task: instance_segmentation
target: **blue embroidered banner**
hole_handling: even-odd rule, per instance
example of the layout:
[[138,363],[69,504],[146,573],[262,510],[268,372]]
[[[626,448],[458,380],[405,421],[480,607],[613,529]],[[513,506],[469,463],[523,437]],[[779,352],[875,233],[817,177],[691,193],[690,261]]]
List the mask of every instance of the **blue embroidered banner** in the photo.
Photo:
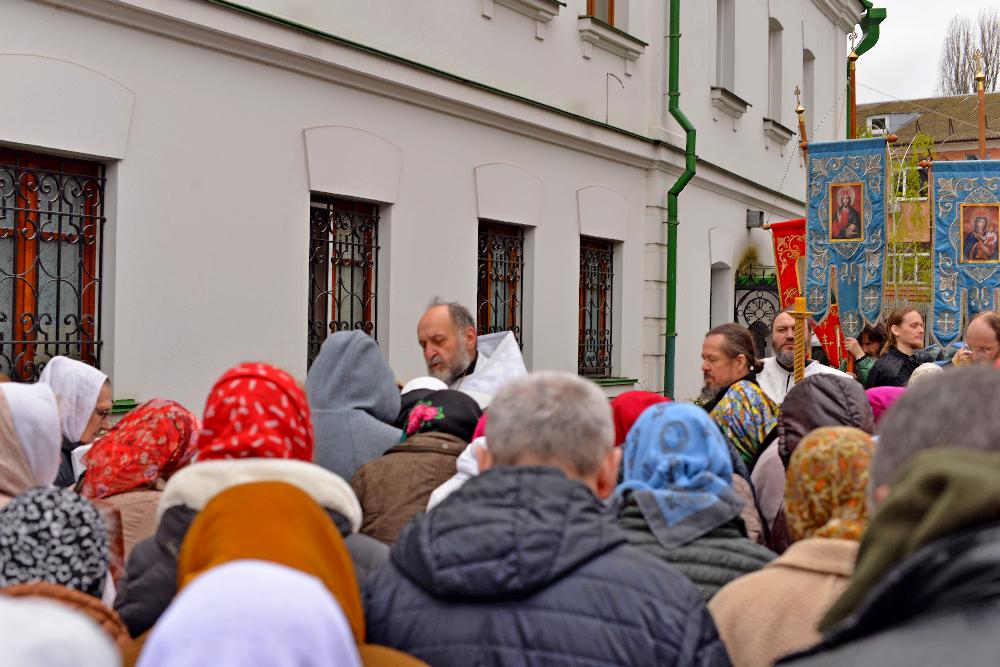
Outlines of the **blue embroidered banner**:
[[880,315],[882,307],[882,284],[886,233],[885,204],[887,145],[883,138],[809,144],[808,184],[807,249],[807,275],[805,291],[808,309],[814,313],[814,318],[818,323],[826,317],[831,303],[831,292],[835,289],[843,334],[852,337],[859,336],[866,322],[874,324]]
[[932,168],[933,175],[932,206],[934,221],[933,247],[934,269],[933,285],[934,295],[931,318],[934,336],[941,345],[946,345],[958,339],[966,322],[979,311],[997,310],[1000,293],[1000,252],[997,247],[1000,230],[1000,161],[970,161],[936,162]]

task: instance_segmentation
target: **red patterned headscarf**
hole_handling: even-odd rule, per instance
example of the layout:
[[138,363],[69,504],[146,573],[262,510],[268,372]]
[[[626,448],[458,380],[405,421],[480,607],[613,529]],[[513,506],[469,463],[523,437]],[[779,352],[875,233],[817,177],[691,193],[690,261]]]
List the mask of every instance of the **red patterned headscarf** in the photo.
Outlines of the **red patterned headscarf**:
[[206,403],[203,426],[196,439],[196,461],[248,458],[268,458],[291,459],[313,462],[314,434],[307,399],[299,384],[287,373],[265,363],[246,363],[225,372],[212,389]]
[[198,417],[176,402],[162,399],[153,399],[140,406],[121,419],[107,434],[97,440],[83,458],[87,468],[81,492],[87,498],[100,499],[152,484],[159,478],[166,479],[189,462],[194,454],[191,440],[200,427]]

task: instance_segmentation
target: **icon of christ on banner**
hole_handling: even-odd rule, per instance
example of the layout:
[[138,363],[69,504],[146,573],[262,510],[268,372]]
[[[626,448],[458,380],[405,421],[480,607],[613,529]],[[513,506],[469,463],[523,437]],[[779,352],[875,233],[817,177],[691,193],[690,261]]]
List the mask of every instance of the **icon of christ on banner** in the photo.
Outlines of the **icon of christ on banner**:
[[998,251],[998,231],[1000,227],[1000,203],[987,204],[979,203],[961,203],[961,222],[962,226],[961,241],[961,249],[962,263],[995,263],[1000,261],[1000,251]]
[[864,240],[863,217],[863,183],[830,183],[829,188],[830,215],[829,224],[830,241],[843,241],[860,242]]

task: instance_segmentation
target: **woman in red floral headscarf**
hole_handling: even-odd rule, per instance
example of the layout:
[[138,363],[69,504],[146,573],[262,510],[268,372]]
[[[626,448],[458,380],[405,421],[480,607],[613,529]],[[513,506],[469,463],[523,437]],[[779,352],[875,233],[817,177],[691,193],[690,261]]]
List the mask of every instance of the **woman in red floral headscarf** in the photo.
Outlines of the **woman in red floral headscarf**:
[[236,367],[225,373],[216,383],[207,399],[203,426],[197,437],[196,461],[227,459],[262,458],[292,459],[309,462],[313,460],[314,436],[307,398],[299,385],[288,373],[269,365],[260,363],[247,363]]
[[156,510],[163,484],[171,475],[191,461],[194,452],[192,440],[200,425],[196,416],[175,401],[154,398],[138,407],[122,419],[85,454],[83,460],[87,469],[80,483],[81,495],[94,500],[101,500],[117,509],[121,517],[126,559],[135,543],[152,535],[157,527]]
[[170,479],[157,506],[158,525],[154,537],[137,544],[126,566],[125,576],[119,583],[115,607],[134,638],[149,630],[168,606],[177,588],[177,556],[191,523],[213,498],[233,487],[258,482],[279,481],[293,485],[310,496],[330,516],[350,548],[359,585],[370,572],[388,559],[388,547],[365,535],[356,534],[362,523],[362,509],[348,482],[314,462],[314,433],[307,398],[299,383],[286,372],[264,363],[244,363],[225,372],[208,393],[202,426],[194,438],[194,461]]

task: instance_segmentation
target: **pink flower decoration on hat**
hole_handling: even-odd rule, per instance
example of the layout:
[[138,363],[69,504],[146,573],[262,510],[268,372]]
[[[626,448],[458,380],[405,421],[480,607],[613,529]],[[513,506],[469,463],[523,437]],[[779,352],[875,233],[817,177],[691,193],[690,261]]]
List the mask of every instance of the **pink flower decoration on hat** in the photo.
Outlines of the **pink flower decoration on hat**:
[[424,423],[431,420],[439,420],[444,418],[443,409],[432,405],[428,402],[418,402],[410,411],[407,424],[406,435],[409,436],[420,430]]

